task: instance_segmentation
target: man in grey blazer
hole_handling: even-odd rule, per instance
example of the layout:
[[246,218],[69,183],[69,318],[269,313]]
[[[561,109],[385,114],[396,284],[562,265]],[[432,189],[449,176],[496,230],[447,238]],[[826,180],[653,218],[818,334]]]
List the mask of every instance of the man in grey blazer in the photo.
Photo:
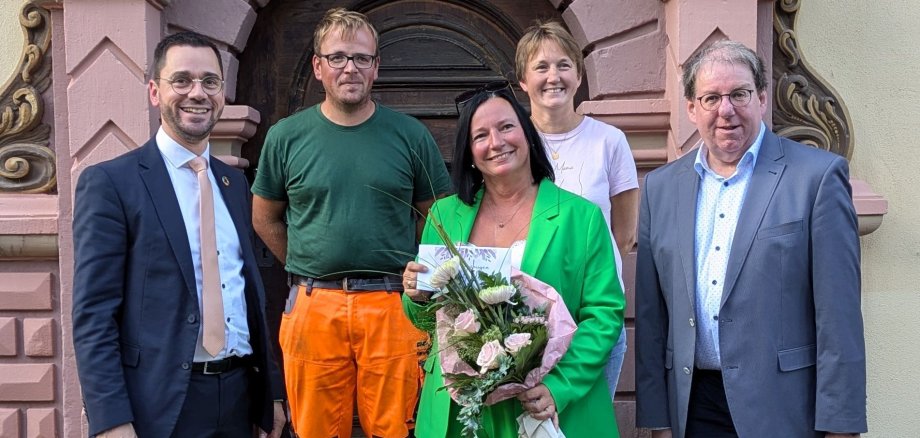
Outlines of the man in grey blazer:
[[647,175],[641,200],[636,281],[636,360],[637,426],[653,429],[653,436],[698,437],[819,437],[854,436],[866,431],[865,351],[860,303],[860,274],[857,220],[851,198],[847,162],[844,158],[773,135],[762,121],[766,110],[766,73],[761,58],[738,42],[721,41],[701,50],[684,65],[683,82],[689,118],[697,125],[702,142],[698,150]]

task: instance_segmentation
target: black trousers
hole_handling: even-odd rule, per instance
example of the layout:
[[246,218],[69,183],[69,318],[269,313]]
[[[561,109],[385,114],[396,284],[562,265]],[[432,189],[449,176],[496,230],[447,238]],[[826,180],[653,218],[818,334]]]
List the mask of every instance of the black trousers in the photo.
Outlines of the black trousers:
[[252,438],[255,428],[250,407],[249,379],[250,375],[248,367],[240,367],[224,373],[213,375],[206,375],[193,371],[190,381],[189,388],[172,437],[177,438],[193,437],[198,438],[214,437],[227,438]]
[[737,432],[734,427],[726,397],[721,372],[712,370],[695,369],[693,376],[689,402],[686,432],[686,438],[738,438]]

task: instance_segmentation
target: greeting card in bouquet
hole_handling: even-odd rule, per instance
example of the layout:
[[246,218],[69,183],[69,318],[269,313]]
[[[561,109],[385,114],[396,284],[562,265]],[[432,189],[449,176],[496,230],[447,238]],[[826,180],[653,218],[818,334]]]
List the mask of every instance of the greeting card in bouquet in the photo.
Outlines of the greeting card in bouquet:
[[[457,250],[473,271],[491,273],[498,273],[510,284],[511,272],[510,248],[482,247],[466,244],[468,245],[457,245]],[[419,246],[418,263],[423,264],[428,268],[428,272],[419,273],[417,280],[419,290],[435,291],[438,289],[432,286],[431,278],[437,267],[443,264],[453,257],[449,249],[444,245],[423,244]]]

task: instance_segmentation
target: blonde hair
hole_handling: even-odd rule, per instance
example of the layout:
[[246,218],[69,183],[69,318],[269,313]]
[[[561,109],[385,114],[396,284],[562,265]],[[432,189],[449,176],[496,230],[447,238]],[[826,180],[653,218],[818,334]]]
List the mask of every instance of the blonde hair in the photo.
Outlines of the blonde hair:
[[362,29],[366,29],[372,34],[374,41],[374,48],[375,52],[371,55],[377,55],[378,45],[378,34],[376,30],[365,15],[361,13],[347,10],[344,8],[332,8],[327,11],[317,25],[314,33],[313,48],[316,55],[320,54],[321,45],[325,38],[335,29],[340,29],[342,37],[348,39],[353,38],[358,31]]
[[584,75],[584,59],[581,51],[573,36],[557,21],[538,21],[527,29],[517,45],[515,57],[516,77],[518,81],[523,81],[526,74],[527,64],[540,48],[545,41],[555,42],[574,63],[579,79]]

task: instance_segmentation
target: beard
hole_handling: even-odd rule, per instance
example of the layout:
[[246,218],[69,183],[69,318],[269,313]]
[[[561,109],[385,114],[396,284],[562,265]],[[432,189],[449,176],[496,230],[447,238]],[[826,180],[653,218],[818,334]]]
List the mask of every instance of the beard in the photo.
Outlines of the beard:
[[169,127],[171,131],[184,140],[190,143],[197,143],[207,138],[219,119],[220,113],[216,111],[212,108],[209,119],[205,119],[201,116],[190,115],[201,120],[191,121],[187,121],[182,119],[181,109],[170,107],[166,107],[161,109],[161,115],[162,123]]
[[327,90],[327,95],[337,107],[344,109],[359,109],[365,106],[370,100],[370,90],[371,84],[363,81],[360,85],[356,84],[337,84],[335,89]]

